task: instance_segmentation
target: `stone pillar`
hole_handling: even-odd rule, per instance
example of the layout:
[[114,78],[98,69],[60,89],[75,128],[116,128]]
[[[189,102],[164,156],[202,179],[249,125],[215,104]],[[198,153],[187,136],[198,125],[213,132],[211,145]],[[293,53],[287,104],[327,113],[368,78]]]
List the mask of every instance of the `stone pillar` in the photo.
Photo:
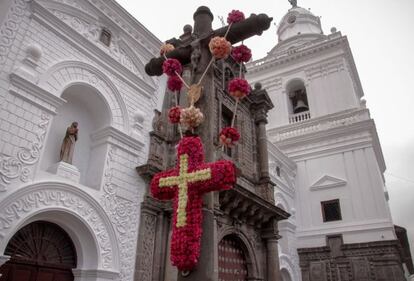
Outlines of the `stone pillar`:
[[280,271],[279,259],[278,252],[278,239],[281,237],[276,235],[276,236],[272,238],[268,238],[266,241],[266,251],[267,273],[267,281],[282,281],[282,277]]
[[278,246],[278,240],[282,237],[278,234],[278,230],[277,219],[272,219],[269,224],[262,232],[262,237],[265,241],[266,245],[266,276],[265,281],[282,281],[282,278],[280,270]]
[[266,127],[267,121],[265,117],[263,118],[259,118],[257,122],[257,126],[258,150],[259,154],[260,174],[260,180],[267,180],[271,177],[269,177],[268,155],[267,139],[266,132]]

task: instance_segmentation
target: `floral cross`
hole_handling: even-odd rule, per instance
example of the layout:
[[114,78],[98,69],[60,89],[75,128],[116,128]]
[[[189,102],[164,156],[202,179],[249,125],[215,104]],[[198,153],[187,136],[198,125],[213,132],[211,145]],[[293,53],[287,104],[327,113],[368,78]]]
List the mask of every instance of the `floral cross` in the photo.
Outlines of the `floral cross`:
[[177,151],[177,166],[173,169],[156,174],[151,181],[151,191],[154,197],[163,200],[169,200],[173,199],[173,229],[171,245],[171,262],[180,270],[192,270],[197,263],[200,253],[200,242],[202,231],[201,225],[202,221],[202,196],[206,193],[212,191],[223,190],[232,188],[236,180],[234,164],[230,161],[222,160],[212,163],[204,163],[204,154],[203,147],[200,137],[190,136],[182,138],[179,143]]

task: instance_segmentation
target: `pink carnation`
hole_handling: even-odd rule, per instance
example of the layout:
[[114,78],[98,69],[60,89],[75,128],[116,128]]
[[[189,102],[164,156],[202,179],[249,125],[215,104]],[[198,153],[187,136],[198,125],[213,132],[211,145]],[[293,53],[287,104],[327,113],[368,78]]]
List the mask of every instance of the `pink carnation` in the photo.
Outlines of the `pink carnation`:
[[232,56],[236,62],[240,63],[243,62],[247,62],[251,59],[252,55],[251,51],[248,47],[244,45],[239,45],[241,46],[234,47],[232,50]]
[[239,22],[245,19],[244,13],[238,10],[232,10],[228,15],[227,22],[228,24],[235,23]]
[[174,76],[181,73],[182,71],[182,66],[180,62],[176,59],[170,58],[166,60],[165,60],[162,67],[163,69],[163,73],[164,73],[169,76]]
[[227,38],[216,36],[211,39],[209,43],[209,47],[210,51],[212,54],[216,59],[220,59],[227,58],[231,51],[232,46],[230,42],[225,39]]
[[168,78],[167,85],[168,89],[173,92],[180,91],[183,85],[183,83],[181,79],[177,76],[171,76]]
[[228,85],[228,90],[230,95],[236,98],[242,98],[248,95],[249,94],[251,89],[249,84],[247,81],[247,80],[240,78],[235,78],[231,80]]

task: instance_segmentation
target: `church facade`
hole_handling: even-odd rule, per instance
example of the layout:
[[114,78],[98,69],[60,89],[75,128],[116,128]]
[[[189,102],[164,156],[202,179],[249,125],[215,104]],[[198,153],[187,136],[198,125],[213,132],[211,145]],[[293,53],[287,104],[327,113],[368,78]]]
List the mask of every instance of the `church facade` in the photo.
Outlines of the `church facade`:
[[[133,280],[139,220],[139,210],[146,186],[134,168],[147,160],[148,134],[153,109],[156,105],[157,79],[148,77],[144,71],[144,64],[157,53],[161,42],[125,11],[114,1],[45,1],[9,0],[0,2],[1,41],[0,46],[1,89],[0,94],[0,128],[0,241],[1,263],[8,261],[0,270],[5,280]],[[79,123],[72,164],[60,161],[60,152],[67,128],[75,121]]]
[[[148,197],[148,177],[155,170],[135,170],[151,161],[161,168],[174,160],[159,158],[151,149],[164,153],[173,146],[163,144],[164,135],[158,133],[162,122],[153,122],[153,109],[160,109],[165,90],[165,79],[147,76],[143,67],[152,57],[157,56],[162,42],[113,0],[3,0],[0,6],[0,280],[30,280],[97,281],[116,280],[159,281],[184,280],[168,262],[170,206]],[[334,30],[328,35],[323,34],[319,18],[299,7],[293,7],[282,20],[278,30],[279,41],[266,58],[247,64],[247,77],[253,86],[258,81],[256,92],[267,91],[268,99],[263,95],[242,105],[245,130],[251,130],[248,118],[256,118],[258,135],[267,123],[267,148],[268,166],[258,162],[264,159],[263,153],[245,147],[235,153],[256,159],[256,163],[244,163],[240,168],[248,177],[240,179],[236,190],[214,195],[221,207],[213,206],[222,215],[212,220],[219,231],[210,231],[214,255],[218,257],[231,253],[228,259],[213,259],[211,270],[227,269],[230,260],[238,262],[235,271],[249,280],[318,281],[338,280],[377,281],[405,280],[404,271],[414,274],[409,252],[403,255],[388,207],[383,177],[385,166],[375,126],[363,99],[363,91],[346,37]],[[247,165],[268,167],[257,171],[270,174],[266,187],[255,193],[248,179],[257,177]],[[266,112],[261,115],[247,110],[255,104],[266,104]],[[220,94],[221,110],[231,108],[231,101]],[[65,138],[73,132],[72,122],[78,122],[77,137]],[[276,214],[280,220],[273,229],[268,220]],[[61,150],[73,152],[73,160],[60,156]],[[214,74],[225,79],[225,66]],[[271,273],[270,267],[280,264],[280,272]],[[274,185],[274,193],[269,195],[267,187]],[[256,264],[247,253],[256,255]],[[226,270],[220,275],[229,278]]]

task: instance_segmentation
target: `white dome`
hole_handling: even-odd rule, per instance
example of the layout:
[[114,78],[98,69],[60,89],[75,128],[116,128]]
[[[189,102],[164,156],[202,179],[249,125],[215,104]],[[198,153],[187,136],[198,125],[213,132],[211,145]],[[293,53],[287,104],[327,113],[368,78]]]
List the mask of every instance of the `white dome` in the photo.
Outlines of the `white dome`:
[[308,10],[301,7],[292,7],[288,12],[282,19],[280,23],[277,31],[278,37],[280,43],[288,39],[301,37],[303,35],[309,37],[309,35],[315,35],[310,37],[320,38],[323,34],[319,17],[315,16]]

